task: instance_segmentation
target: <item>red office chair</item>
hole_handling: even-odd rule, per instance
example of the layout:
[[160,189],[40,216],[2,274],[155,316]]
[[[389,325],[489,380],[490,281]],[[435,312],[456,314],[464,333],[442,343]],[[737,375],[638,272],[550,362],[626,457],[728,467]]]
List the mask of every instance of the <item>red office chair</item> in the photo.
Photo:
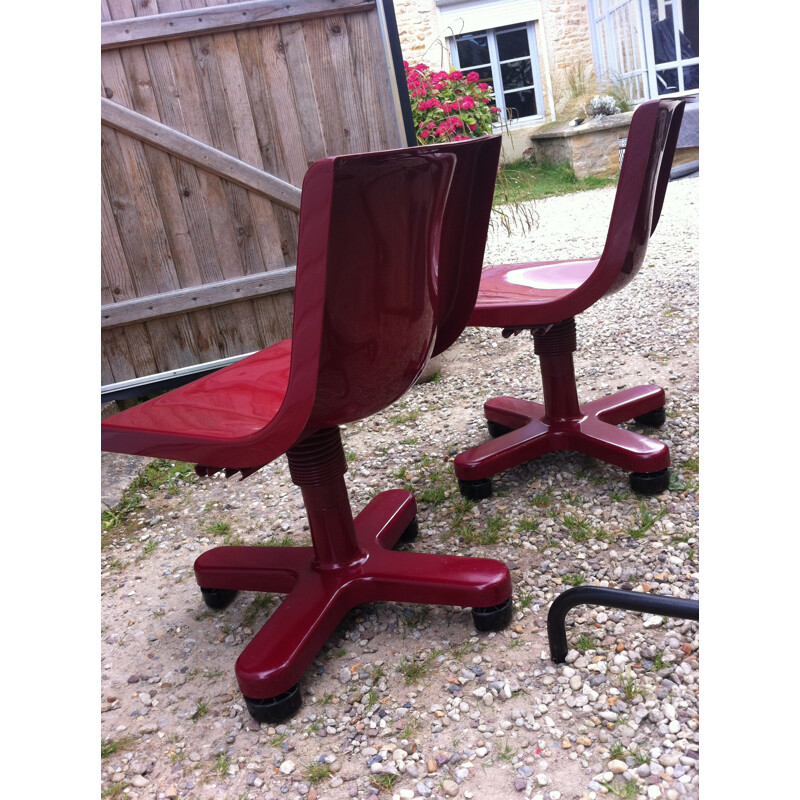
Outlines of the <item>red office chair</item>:
[[604,250],[600,258],[493,266],[483,271],[478,298],[468,324],[503,328],[504,338],[526,329],[532,333],[542,375],[544,404],[497,396],[483,406],[490,434],[496,438],[457,455],[454,465],[462,494],[475,500],[491,496],[490,476],[556,450],[573,450],[628,470],[632,489],[643,494],[655,494],[668,488],[670,459],[667,446],[644,435],[616,426],[630,419],[655,428],[664,423],[664,390],[657,386],[640,386],[581,405],[578,400],[572,353],[576,350],[575,317],[603,297],[621,289],[634,277],[644,258],[648,241],[659,220],[683,112],[684,101],[664,99],[643,103],[634,114]]
[[199,474],[241,472],[244,477],[286,452],[293,482],[301,487],[312,536],[313,547],[219,547],[202,554],[195,562],[196,579],[210,608],[225,608],[240,590],[289,593],[237,660],[236,675],[250,713],[258,721],[275,722],[292,715],[301,704],[297,681],[349,608],[374,600],[470,606],[478,630],[498,630],[511,620],[511,583],[507,566],[495,560],[391,551],[395,543],[416,536],[415,499],[407,490],[382,491],[354,519],[343,476],[347,469],[339,425],[368,417],[401,397],[419,376],[429,357],[457,337],[467,320],[477,293],[500,148],[499,136],[446,145],[324,159],[311,167],[303,183],[292,337],[213,374],[107,419],[102,425],[102,446],[105,450],[197,462]]

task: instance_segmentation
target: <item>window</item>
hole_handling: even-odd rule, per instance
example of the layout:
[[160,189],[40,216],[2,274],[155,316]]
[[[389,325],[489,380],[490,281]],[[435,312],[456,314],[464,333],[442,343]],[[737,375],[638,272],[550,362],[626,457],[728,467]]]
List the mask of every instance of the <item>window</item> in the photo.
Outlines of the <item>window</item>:
[[593,48],[598,77],[622,84],[631,103],[657,96],[699,89],[699,0],[588,0]]
[[510,124],[521,122],[529,123],[543,119],[541,88],[533,23],[522,23],[489,30],[481,30],[457,35],[450,40],[453,65],[463,72],[476,71],[480,76],[482,81],[491,84],[496,105],[501,109],[501,119]]

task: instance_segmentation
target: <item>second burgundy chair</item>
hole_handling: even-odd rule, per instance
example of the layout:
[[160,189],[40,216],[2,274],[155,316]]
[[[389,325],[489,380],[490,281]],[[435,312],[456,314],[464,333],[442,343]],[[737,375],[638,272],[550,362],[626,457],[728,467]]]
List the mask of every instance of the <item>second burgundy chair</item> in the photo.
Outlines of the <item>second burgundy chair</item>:
[[416,536],[416,502],[409,491],[390,489],[377,495],[356,515],[352,513],[344,478],[347,467],[339,426],[374,414],[400,398],[417,379],[431,355],[445,349],[461,333],[477,295],[501,142],[498,136],[447,145],[323,159],[310,168],[303,183],[292,337],[208,376],[107,419],[102,426],[103,450],[195,462],[201,474],[242,472],[243,478],[286,452],[292,481],[301,488],[312,537],[312,547],[269,548],[254,546],[216,547],[195,561],[195,574],[207,605],[221,610],[233,601],[238,590],[288,594],[238,658],[235,671],[250,714],[259,721],[276,722],[293,714],[300,705],[299,679],[349,609],[371,600],[470,606],[478,630],[498,630],[511,618],[511,582],[508,568],[498,560],[392,551],[397,542]]
[[629,471],[631,488],[642,494],[655,494],[668,488],[670,459],[667,445],[639,433],[617,426],[630,419],[655,428],[665,421],[663,388],[656,386],[637,386],[608,397],[581,404],[578,398],[572,354],[576,349],[576,316],[605,296],[620,290],[636,275],[661,212],[685,101],[662,99],[643,103],[634,113],[604,250],[599,258],[492,266],[483,271],[477,302],[468,324],[501,328],[505,337],[527,330],[532,334],[535,354],[539,357],[544,403],[536,403],[510,397],[497,397],[486,402],[483,410],[493,439],[457,455],[454,465],[462,494],[475,500],[491,496],[491,476],[551,452],[562,450],[576,451]]

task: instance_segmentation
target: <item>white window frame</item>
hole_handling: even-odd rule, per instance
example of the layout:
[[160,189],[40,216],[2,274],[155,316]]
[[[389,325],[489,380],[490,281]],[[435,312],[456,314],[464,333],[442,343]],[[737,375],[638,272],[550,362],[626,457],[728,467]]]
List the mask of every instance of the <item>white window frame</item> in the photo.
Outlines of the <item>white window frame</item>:
[[[534,21],[530,21],[509,25],[501,25],[496,28],[470,31],[470,35],[487,35],[490,63],[492,75],[492,93],[496,106],[501,109],[500,120],[492,126],[494,130],[513,129],[543,123],[545,119],[541,79]],[[505,96],[500,65],[520,60],[519,57],[500,61],[495,32],[502,28],[502,32],[525,29],[527,33],[533,83],[530,87],[520,87],[533,89],[538,114],[517,118],[512,121],[507,119]],[[448,41],[450,48],[452,63],[456,69],[467,72],[474,67],[461,67],[457,49],[456,37],[449,37]]]
[[[670,95],[679,95],[684,92],[683,68],[699,64],[700,58],[683,59],[680,54],[679,31],[683,29],[682,5],[680,0],[657,0],[662,11],[668,5],[672,7],[676,60],[656,65],[655,61],[650,14],[649,0],[587,0],[590,26],[590,34],[598,78],[609,80],[615,78],[621,79],[628,92],[629,100],[634,104],[650,98],[669,95],[659,95],[657,72],[668,69],[677,69],[679,85],[678,90]],[[632,68],[624,64],[623,42],[617,34],[623,14],[627,23],[636,35],[627,54],[637,62]],[[602,1],[602,11],[598,10]],[[699,90],[690,90],[693,94]],[[604,48],[602,38],[606,44]]]

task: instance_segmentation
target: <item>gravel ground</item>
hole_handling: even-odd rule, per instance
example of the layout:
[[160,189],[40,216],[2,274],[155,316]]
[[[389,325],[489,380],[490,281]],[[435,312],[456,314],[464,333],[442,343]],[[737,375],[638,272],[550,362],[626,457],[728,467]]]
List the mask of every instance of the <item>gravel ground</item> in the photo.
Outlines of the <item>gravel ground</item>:
[[[154,492],[123,526],[114,531],[102,551],[101,724],[104,752],[100,765],[104,796],[336,800],[355,797],[575,800],[600,797],[699,798],[699,624],[597,607],[577,607],[566,620],[571,652],[563,666],[549,661],[545,620],[551,599],[578,582],[690,598],[698,598],[698,176],[671,182],[661,221],[639,276],[623,293],[605,299],[579,318],[576,366],[580,396],[586,400],[639,383],[659,382],[667,392],[667,422],[656,435],[670,445],[674,477],[670,491],[645,500],[632,494],[623,471],[573,454],[557,453],[497,476],[492,498],[471,505],[460,500],[452,468],[453,456],[487,437],[480,407],[488,396],[507,394],[539,400],[541,391],[530,337],[503,340],[495,329],[469,329],[442,358],[438,379],[417,386],[391,408],[342,432],[351,467],[347,479],[356,511],[380,489],[409,486],[418,500],[420,533],[413,549],[501,558],[512,570],[515,610],[511,627],[498,634],[475,634],[469,609],[385,603],[362,606],[349,613],[302,680],[303,706],[285,726],[258,725],[246,713],[234,676],[234,660],[280,600],[243,592],[225,612],[207,611],[194,581],[192,563],[202,551],[224,542],[304,544],[310,540],[299,491],[290,481],[285,458],[270,464],[247,480],[177,478]],[[537,202],[539,226],[532,234],[492,232],[486,263],[599,254],[613,201],[613,188]],[[104,453],[104,496],[139,459],[120,460]]]

